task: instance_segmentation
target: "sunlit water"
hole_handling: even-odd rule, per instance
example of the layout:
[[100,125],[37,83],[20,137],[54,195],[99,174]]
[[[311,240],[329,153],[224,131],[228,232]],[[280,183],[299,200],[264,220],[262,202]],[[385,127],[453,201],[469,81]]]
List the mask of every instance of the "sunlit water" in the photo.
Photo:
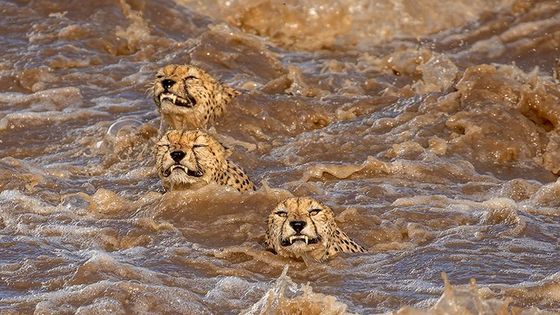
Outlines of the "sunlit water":
[[[560,181],[560,89],[559,85],[560,9],[559,1],[396,0],[283,1],[105,1],[0,1],[0,240],[0,312],[8,314],[243,313],[294,314],[386,313],[411,314],[544,314],[560,312]],[[167,63],[194,63],[241,92],[215,127],[223,142],[235,151],[232,157],[260,186],[257,192],[245,194],[212,185],[197,191],[164,193],[153,168],[153,144],[157,139],[158,113],[147,92],[156,70]],[[278,202],[292,195],[315,197],[334,209],[339,226],[370,251],[366,254],[342,255],[324,264],[308,265],[268,253],[263,245],[266,215]]]

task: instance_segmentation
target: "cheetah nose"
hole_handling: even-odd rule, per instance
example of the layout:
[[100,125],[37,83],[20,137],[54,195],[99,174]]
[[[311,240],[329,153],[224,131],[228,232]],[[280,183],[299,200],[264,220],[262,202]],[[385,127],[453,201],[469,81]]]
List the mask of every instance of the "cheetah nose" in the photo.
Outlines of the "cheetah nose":
[[172,151],[170,154],[171,158],[176,162],[180,162],[184,157],[185,156],[185,152],[179,150],[177,151]]
[[167,90],[173,86],[176,82],[173,80],[169,79],[165,79],[161,81],[161,83],[164,89]]
[[292,221],[289,223],[292,228],[297,232],[295,233],[300,233],[306,225],[306,222],[302,221]]

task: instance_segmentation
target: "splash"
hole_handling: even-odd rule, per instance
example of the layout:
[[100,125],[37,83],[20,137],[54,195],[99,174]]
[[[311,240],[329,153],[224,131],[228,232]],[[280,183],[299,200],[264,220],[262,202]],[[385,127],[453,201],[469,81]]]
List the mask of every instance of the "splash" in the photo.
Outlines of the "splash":
[[248,32],[263,36],[284,47],[302,50],[331,49],[352,46],[366,47],[396,38],[408,37],[417,38],[442,30],[460,26],[474,20],[482,13],[507,8],[514,2],[510,0],[476,1],[453,1],[435,2],[431,0],[413,1],[377,1],[373,4],[369,1],[342,0],[330,1],[274,1],[266,0],[214,2],[216,1],[177,0],[177,2],[194,8],[217,19],[226,21]]
[[412,307],[404,307],[394,313],[400,315],[419,315],[438,314],[461,315],[485,315],[528,314],[551,314],[533,307],[531,308],[524,308],[512,306],[512,298],[501,299],[493,298],[494,293],[487,288],[481,288],[477,286],[476,282],[473,278],[468,286],[453,286],[449,281],[446,274],[442,272],[442,277],[444,281],[444,290],[442,295],[433,306],[427,309],[423,309]]
[[337,300],[336,297],[313,292],[311,286],[307,285],[296,285],[287,274],[289,268],[287,264],[283,270],[281,275],[259,301],[255,303],[252,307],[241,312],[244,315],[254,315],[269,314],[273,315],[280,314],[339,314],[351,314],[346,312],[347,306],[343,303]]

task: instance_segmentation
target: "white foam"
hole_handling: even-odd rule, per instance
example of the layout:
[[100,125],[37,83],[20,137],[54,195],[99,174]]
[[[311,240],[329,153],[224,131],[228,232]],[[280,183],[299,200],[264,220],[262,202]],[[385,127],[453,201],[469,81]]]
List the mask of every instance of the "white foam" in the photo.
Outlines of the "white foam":
[[237,308],[247,307],[247,301],[258,299],[262,295],[266,288],[264,284],[256,282],[250,282],[241,278],[232,276],[228,276],[220,279],[212,289],[208,291],[204,298],[207,301],[213,304],[224,306],[229,306]]
[[111,124],[107,131],[107,135],[111,136],[116,137],[119,130],[123,128],[130,127],[134,128],[142,125],[142,122],[138,120],[137,119],[124,117],[118,120]]
[[288,270],[288,265],[286,265],[281,275],[259,301],[249,308],[242,311],[241,314],[246,315],[269,314],[286,314],[292,312],[296,312],[301,314],[322,312],[320,314],[347,314],[347,305],[337,300],[335,297],[313,292],[311,286],[307,285],[299,285],[293,282],[287,274]]
[[30,102],[47,104],[58,109],[61,109],[70,105],[75,106],[81,105],[84,101],[79,88],[73,87],[62,87],[60,88],[54,88],[36,92],[31,94],[27,94],[14,92],[8,92],[0,93],[0,102],[8,103],[13,106],[14,105]]
[[72,120],[79,120],[85,118],[89,118],[93,116],[104,116],[108,114],[88,109],[72,109],[70,110],[56,111],[36,112],[24,111],[6,114],[0,121],[0,131],[10,129],[27,127],[28,126],[34,126],[47,123],[50,124]]
[[38,199],[24,194],[18,190],[5,190],[0,193],[0,203],[7,209],[12,209],[14,205],[18,205],[24,208],[28,211],[33,213],[44,214],[52,213],[55,209],[55,207],[49,205]]

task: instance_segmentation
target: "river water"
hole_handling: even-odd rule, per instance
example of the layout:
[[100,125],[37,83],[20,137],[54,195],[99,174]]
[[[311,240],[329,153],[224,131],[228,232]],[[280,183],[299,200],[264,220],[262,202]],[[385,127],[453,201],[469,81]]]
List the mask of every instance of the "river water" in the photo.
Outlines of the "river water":
[[[53,1],[1,1],[0,13],[0,314],[175,314],[340,314],[344,313],[451,314],[546,314],[560,312],[560,83],[560,5],[559,1],[503,0],[378,0],[301,0]],[[197,191],[163,193],[152,162],[160,117],[147,91],[158,68],[170,63],[193,63],[243,93],[228,106],[225,116],[212,128],[234,152],[231,158],[260,186],[256,192],[243,194],[214,184]],[[334,209],[339,227],[370,251],[365,254],[343,255],[319,265],[281,258],[264,249],[265,217],[278,202],[290,196],[312,196]]]

